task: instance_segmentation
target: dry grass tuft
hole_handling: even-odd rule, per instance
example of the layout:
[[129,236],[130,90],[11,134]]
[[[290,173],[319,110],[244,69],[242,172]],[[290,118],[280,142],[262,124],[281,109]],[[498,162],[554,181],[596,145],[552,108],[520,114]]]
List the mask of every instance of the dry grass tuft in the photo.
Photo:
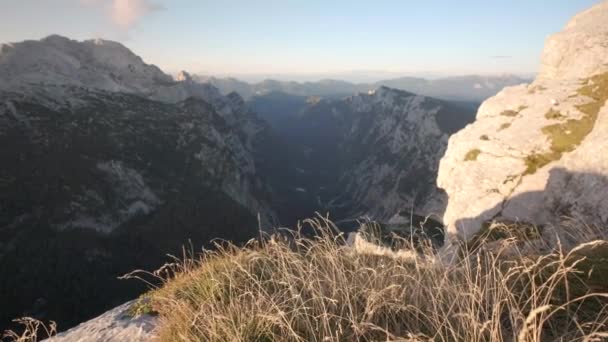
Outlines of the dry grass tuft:
[[608,288],[600,283],[587,284],[590,279],[604,279],[608,270],[608,248],[604,242],[568,252],[562,249],[543,254],[502,253],[519,245],[507,243],[493,250],[478,249],[449,264],[442,263],[437,252],[428,247],[415,257],[396,257],[389,254],[361,253],[346,245],[345,237],[335,232],[332,222],[320,218],[305,222],[319,233],[314,237],[304,237],[296,232],[273,236],[262,241],[253,241],[243,248],[227,244],[195,257],[191,256],[160,269],[165,285],[148,294],[148,305],[160,315],[159,333],[162,341],[418,341],[423,340],[452,341],[600,341],[608,332]]
[[9,330],[2,335],[2,341],[25,342],[37,341],[45,338],[55,336],[57,332],[57,328],[56,323],[51,321],[48,325],[36,319],[29,317],[25,317],[23,318],[15,319],[14,322],[22,326],[23,329],[19,331]]

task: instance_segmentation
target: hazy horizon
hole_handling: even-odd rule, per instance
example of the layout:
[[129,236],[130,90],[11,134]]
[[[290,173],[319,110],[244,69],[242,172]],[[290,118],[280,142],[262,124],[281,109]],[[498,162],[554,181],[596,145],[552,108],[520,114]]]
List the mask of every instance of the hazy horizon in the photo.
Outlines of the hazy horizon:
[[[257,83],[266,80],[289,81],[304,83],[305,82],[318,82],[328,80],[342,81],[352,83],[370,83],[406,77],[419,78],[430,80],[441,79],[453,77],[480,76],[495,76],[497,77],[507,75],[520,77],[526,79],[533,79],[537,72],[517,73],[457,73],[424,71],[412,72],[396,72],[377,70],[351,70],[351,71],[316,73],[246,73],[217,73],[201,71],[191,73],[200,76],[223,78],[232,78],[249,83]],[[177,71],[170,71],[174,73]]]
[[548,35],[561,29],[570,17],[598,1],[594,0],[545,0],[532,2],[515,0],[505,4],[489,3],[479,0],[468,0],[455,6],[453,2],[436,0],[419,3],[388,1],[378,3],[343,1],[328,3],[317,1],[300,2],[296,1],[220,2],[185,0],[57,0],[52,3],[32,0],[22,0],[18,2],[0,4],[0,43],[42,38],[51,34],[58,34],[79,40],[102,38],[122,42],[145,60],[172,74],[182,70],[201,75],[235,78],[250,82],[271,78],[280,80],[313,81],[330,78],[354,82],[369,82],[406,76],[433,78],[467,75],[492,75],[511,74],[529,78],[537,71],[544,41]]

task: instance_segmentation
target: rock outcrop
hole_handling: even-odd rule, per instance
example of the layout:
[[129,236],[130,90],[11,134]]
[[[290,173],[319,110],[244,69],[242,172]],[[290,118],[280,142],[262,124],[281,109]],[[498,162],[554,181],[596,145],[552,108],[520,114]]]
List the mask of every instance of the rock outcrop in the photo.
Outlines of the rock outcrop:
[[466,238],[477,232],[486,220],[517,220],[537,224],[556,224],[564,216],[581,220],[587,224],[598,225],[608,224],[608,116],[608,0],[603,2],[573,18],[564,31],[548,38],[542,61],[542,67],[536,80],[531,84],[506,88],[494,97],[484,102],[477,113],[476,121],[450,138],[446,154],[441,160],[437,183],[447,192],[449,199],[444,218],[447,229],[447,239],[457,236]]
[[46,340],[48,342],[70,342],[74,341],[85,342],[111,341],[148,342],[158,340],[155,330],[157,324],[158,318],[147,314],[136,316],[129,312],[134,300],[126,303],[108,311],[101,315]]
[[463,127],[472,120],[473,111],[457,107],[448,102],[385,87],[381,87],[372,92],[347,98],[339,105],[332,108],[332,113],[342,122],[342,138],[338,144],[339,155],[343,156],[343,166],[339,180],[342,192],[337,198],[333,199],[334,203],[351,201],[354,209],[365,215],[382,222],[399,217],[400,212],[405,211],[408,218],[412,212],[421,215],[441,215],[445,207],[445,194],[436,187],[434,182],[436,178],[439,161],[445,150],[449,136]]

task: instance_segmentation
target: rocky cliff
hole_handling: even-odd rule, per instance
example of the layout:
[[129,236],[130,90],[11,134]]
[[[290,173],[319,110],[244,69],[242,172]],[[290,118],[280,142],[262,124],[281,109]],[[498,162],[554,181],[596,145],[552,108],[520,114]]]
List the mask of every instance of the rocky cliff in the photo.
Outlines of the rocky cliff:
[[574,17],[563,31],[550,37],[547,41],[542,58],[542,67],[536,80],[532,84],[506,88],[494,97],[484,102],[478,111],[475,122],[450,138],[446,153],[440,163],[438,185],[447,191],[449,199],[444,218],[450,236],[468,237],[478,231],[484,222],[490,220],[524,221],[536,224],[556,224],[565,217],[577,219],[587,224],[605,226],[608,222],[608,166],[606,138],[608,131],[608,2],[604,1]]
[[399,219],[401,211],[407,219],[412,214],[441,216],[445,203],[445,196],[435,185],[439,160],[444,153],[448,137],[473,120],[474,111],[469,107],[385,87],[380,87],[373,91],[338,99],[305,98],[300,101],[292,95],[274,93],[263,101],[254,102],[262,117],[267,117],[290,146],[294,173],[280,175],[284,179],[290,179],[291,198],[301,197],[300,207],[309,208],[305,215],[316,210],[329,213],[335,219],[349,219],[365,216],[384,222]]
[[336,109],[333,114],[344,120],[342,139],[339,144],[339,155],[343,156],[344,165],[339,181],[344,190],[334,203],[347,199],[354,204],[353,209],[378,220],[384,221],[389,220],[404,210],[408,217],[411,212],[422,215],[441,215],[445,205],[445,195],[434,186],[439,162],[445,150],[449,136],[463,127],[472,120],[472,111],[458,107],[446,102],[385,87],[381,87],[372,92],[351,97],[345,100],[345,107]]

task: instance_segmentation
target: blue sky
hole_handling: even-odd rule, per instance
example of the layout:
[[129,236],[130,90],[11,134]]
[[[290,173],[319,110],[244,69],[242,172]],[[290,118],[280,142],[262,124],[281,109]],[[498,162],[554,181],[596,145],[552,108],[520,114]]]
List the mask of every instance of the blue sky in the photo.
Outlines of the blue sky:
[[146,60],[170,72],[183,69],[195,72],[221,75],[272,74],[337,74],[358,71],[401,73],[471,74],[526,73],[536,72],[545,37],[563,27],[570,17],[599,1],[595,0],[425,0],[330,1],[254,0],[0,0],[0,42],[12,42],[27,39],[38,39],[53,33],[61,34],[76,39],[103,38],[121,41]]

